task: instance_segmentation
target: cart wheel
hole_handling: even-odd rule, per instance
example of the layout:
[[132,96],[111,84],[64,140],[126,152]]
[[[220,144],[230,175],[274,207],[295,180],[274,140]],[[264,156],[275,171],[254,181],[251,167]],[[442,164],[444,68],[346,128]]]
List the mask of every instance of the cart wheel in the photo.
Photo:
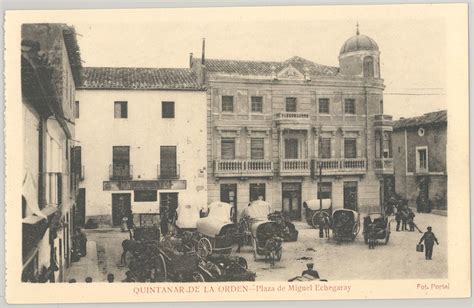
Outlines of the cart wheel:
[[197,253],[201,258],[205,258],[209,256],[212,252],[212,246],[210,242],[207,238],[204,237],[199,240],[197,249]]
[[201,273],[197,272],[196,271],[193,275],[193,282],[205,282],[205,278],[204,277]]
[[282,248],[280,247],[276,254],[276,261],[280,261],[282,257]]
[[254,238],[252,238],[253,250],[254,261],[257,261],[258,257],[257,259],[257,246],[256,239]]
[[159,254],[157,261],[156,268],[156,281],[159,282],[166,282],[167,280],[167,270],[165,261],[163,255]]

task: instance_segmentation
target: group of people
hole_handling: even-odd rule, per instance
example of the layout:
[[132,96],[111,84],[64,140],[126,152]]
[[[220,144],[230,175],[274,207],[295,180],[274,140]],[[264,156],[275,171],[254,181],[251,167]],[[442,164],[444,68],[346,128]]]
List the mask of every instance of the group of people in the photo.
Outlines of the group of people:
[[[115,279],[115,278],[114,274],[110,273],[107,276],[107,282],[109,283],[113,283]],[[91,283],[93,282],[93,278],[91,277],[86,277],[84,281],[87,283]],[[70,283],[77,283],[77,280],[73,278],[68,281]],[[125,282],[125,281],[126,280],[122,281]]]
[[399,204],[396,208],[395,219],[397,223],[396,229],[397,233],[401,228],[401,231],[406,231],[408,230],[412,232],[415,231],[415,227],[421,234],[422,232],[417,226],[414,221],[415,215],[412,209],[407,206],[407,204]]

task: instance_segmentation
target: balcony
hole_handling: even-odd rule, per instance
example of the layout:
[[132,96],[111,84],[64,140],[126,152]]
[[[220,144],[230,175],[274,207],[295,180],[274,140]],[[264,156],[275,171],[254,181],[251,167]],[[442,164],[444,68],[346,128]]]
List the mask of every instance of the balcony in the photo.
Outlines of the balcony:
[[389,127],[393,127],[393,117],[390,115],[380,114],[374,116],[374,126],[377,127],[384,127],[382,126]]
[[160,179],[179,179],[180,177],[180,166],[179,164],[177,165],[157,165],[157,178]]
[[269,160],[214,160],[214,173],[216,177],[241,177],[264,176],[273,176],[273,162]]
[[282,125],[289,124],[293,125],[298,124],[310,125],[310,117],[309,113],[297,112],[283,112],[281,113],[277,113],[275,119],[278,125]]
[[319,169],[321,165],[322,171],[322,175],[348,175],[365,174],[367,165],[365,158],[356,158],[352,159],[344,158],[339,158],[337,159],[316,159],[312,160],[312,173],[314,178],[317,178],[319,175]]
[[283,176],[310,176],[311,172],[310,165],[310,160],[308,159],[283,159],[281,160],[280,161],[280,175]]
[[375,159],[375,172],[379,174],[393,174],[394,172],[393,162],[393,158],[382,158],[384,159],[378,158],[380,159]]
[[109,179],[112,180],[131,180],[133,177],[133,166],[131,165],[109,165]]

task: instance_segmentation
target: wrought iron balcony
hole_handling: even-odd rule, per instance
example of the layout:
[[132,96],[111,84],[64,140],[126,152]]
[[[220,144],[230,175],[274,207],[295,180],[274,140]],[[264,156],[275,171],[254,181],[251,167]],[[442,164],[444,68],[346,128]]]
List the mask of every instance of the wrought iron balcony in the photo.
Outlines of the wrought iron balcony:
[[281,159],[280,162],[280,175],[283,176],[310,176],[311,172],[310,164],[310,160],[308,159]]
[[270,160],[214,160],[214,172],[215,176],[226,177],[240,177],[263,176],[273,176],[273,162]]
[[133,167],[132,165],[112,164],[114,165],[109,165],[109,176],[110,180],[131,180],[133,177]]
[[174,165],[157,165],[157,178],[160,179],[179,179],[180,177],[180,166],[181,165],[178,164]]
[[309,124],[310,122],[310,117],[309,113],[297,112],[284,112],[280,113],[277,113],[275,119],[277,123],[277,124],[281,125],[282,124]]
[[366,166],[367,166],[365,158],[338,158],[334,159],[312,159],[312,174],[315,178],[319,176],[319,168],[322,168],[322,175],[341,175],[362,174],[366,173]]
[[379,159],[375,159],[375,172],[381,174],[393,174],[394,172],[393,162],[393,158],[377,158]]

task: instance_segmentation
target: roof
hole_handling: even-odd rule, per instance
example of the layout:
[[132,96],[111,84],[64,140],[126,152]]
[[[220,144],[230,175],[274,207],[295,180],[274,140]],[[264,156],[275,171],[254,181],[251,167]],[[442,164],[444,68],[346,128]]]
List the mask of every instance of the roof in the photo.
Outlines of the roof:
[[80,88],[85,89],[114,89],[157,90],[201,90],[204,88],[199,84],[197,76],[191,69],[179,68],[163,68],[107,67],[85,67],[83,70],[83,81]]
[[443,123],[447,123],[447,110],[440,111],[427,113],[421,116],[408,118],[402,118],[394,122],[393,126],[394,130],[406,128],[411,127],[425,126],[430,125],[434,125]]
[[207,72],[224,73],[228,74],[249,75],[259,75],[257,76],[266,75],[271,76],[273,72],[277,73],[291,65],[295,68],[303,75],[307,69],[311,76],[336,76],[340,69],[336,67],[327,66],[316,63],[298,56],[295,56],[283,62],[268,61],[258,61],[238,60],[216,59],[206,59],[205,64]]
[[340,52],[340,56],[341,55],[345,53],[357,51],[362,50],[374,50],[378,52],[379,48],[376,42],[371,38],[365,35],[357,34],[346,40],[346,41],[341,48]]

